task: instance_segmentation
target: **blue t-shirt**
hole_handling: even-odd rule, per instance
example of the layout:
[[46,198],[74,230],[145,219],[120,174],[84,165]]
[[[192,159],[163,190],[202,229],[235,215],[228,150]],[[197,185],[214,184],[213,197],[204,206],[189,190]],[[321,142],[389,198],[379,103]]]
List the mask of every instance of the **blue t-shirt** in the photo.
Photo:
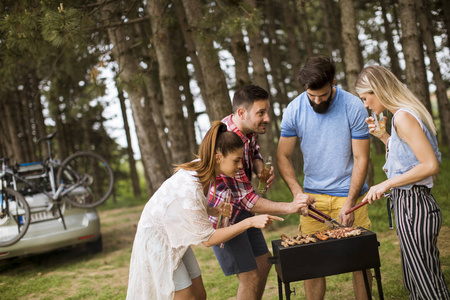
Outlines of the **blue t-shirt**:
[[[304,158],[304,181],[303,188],[305,192],[343,197],[348,196],[353,166],[352,139],[369,139],[369,130],[365,120],[369,116],[361,100],[355,96],[335,86],[336,92],[327,112],[323,114],[316,113],[311,106],[306,91],[290,102],[284,112],[281,124],[281,137],[299,137],[301,150]],[[364,194],[368,188],[365,182],[360,194]]]

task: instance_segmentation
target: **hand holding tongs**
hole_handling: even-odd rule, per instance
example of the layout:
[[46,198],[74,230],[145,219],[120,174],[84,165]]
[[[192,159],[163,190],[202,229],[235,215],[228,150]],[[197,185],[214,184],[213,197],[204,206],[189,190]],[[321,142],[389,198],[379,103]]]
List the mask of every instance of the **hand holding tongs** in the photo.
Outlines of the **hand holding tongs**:
[[320,216],[317,216],[308,212],[308,216],[316,220],[329,226],[334,228],[337,227],[344,227],[343,225],[338,222],[334,219],[333,219],[328,215],[324,213],[310,205],[309,204],[308,209],[311,211],[315,213]]
[[[345,212],[345,215],[347,215],[352,212],[369,203],[367,200],[366,200],[355,206]],[[389,193],[384,193],[383,192],[382,197],[390,197],[391,194]]]

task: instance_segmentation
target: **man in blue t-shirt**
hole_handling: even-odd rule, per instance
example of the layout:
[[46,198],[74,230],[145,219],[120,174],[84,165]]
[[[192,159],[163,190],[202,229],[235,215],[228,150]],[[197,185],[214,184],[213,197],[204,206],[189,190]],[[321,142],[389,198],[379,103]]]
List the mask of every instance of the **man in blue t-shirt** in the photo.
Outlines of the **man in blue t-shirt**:
[[[368,116],[366,109],[359,98],[335,86],[335,66],[331,58],[325,55],[317,55],[309,58],[300,73],[299,79],[305,91],[288,105],[284,112],[281,124],[281,135],[277,152],[277,167],[281,176],[290,189],[295,199],[309,194],[316,199],[315,207],[334,218],[340,216],[339,221],[346,226],[360,226],[370,230],[371,226],[366,205],[347,216],[343,213],[361,201],[368,188],[365,182],[369,157],[369,130],[365,120]],[[325,277],[305,280],[305,290],[307,299],[323,299],[325,295],[326,285]],[[297,142],[300,138],[300,148],[303,155],[304,164],[303,168],[304,174],[303,190],[296,176],[291,157]],[[309,234],[331,228],[313,219],[301,216],[300,221],[302,234]],[[366,295],[363,274],[360,270],[354,273],[353,280],[356,299],[365,299]]]

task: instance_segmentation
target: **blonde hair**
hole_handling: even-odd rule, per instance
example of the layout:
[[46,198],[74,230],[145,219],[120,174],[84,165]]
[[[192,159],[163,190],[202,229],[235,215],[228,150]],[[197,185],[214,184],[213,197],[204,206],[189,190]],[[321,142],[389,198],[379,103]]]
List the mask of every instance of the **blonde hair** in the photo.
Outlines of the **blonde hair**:
[[369,93],[375,94],[375,95],[383,106],[390,111],[395,111],[401,108],[407,109],[411,111],[421,119],[432,133],[436,136],[436,128],[432,116],[421,101],[408,89],[402,83],[391,71],[381,66],[374,65],[366,67],[362,70],[355,82],[355,89],[358,94]]
[[195,156],[200,160],[196,160],[179,165],[175,165],[175,172],[181,169],[196,171],[200,182],[203,188],[206,188],[212,180],[215,180],[215,173],[216,163],[215,154],[220,153],[224,156],[231,152],[244,147],[242,139],[235,133],[231,131],[227,131],[227,126],[223,123],[219,121],[214,121],[202,141],[199,148],[199,153]]

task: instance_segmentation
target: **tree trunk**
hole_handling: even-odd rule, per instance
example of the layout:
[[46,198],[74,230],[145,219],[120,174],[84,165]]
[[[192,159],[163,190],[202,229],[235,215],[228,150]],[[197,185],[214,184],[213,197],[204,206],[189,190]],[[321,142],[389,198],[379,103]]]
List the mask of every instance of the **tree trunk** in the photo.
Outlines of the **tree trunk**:
[[[159,82],[159,74],[158,65],[156,62],[156,54],[153,46],[148,49],[147,44],[141,43],[139,47],[133,48],[133,52],[136,57],[145,57],[145,62],[152,68],[148,68],[144,77],[140,72],[138,76],[142,76],[143,85],[138,88],[142,88],[142,92],[144,99],[143,101],[148,104],[141,104],[145,106],[147,105],[151,107],[150,113],[151,112],[161,147],[162,147],[168,167],[172,165],[172,154],[169,148],[169,142],[168,137],[165,131],[166,127],[163,115],[163,103],[160,83]],[[148,37],[152,35],[150,26],[143,23],[138,23],[133,26],[134,31],[133,36],[139,37],[143,36]]]
[[15,123],[15,133],[19,138],[21,157],[22,158],[21,163],[30,162],[29,152],[29,145],[28,132],[30,128],[30,120],[29,111],[23,91],[15,91],[15,101],[11,102],[10,108],[12,109],[11,114]]
[[11,139],[9,136],[9,127],[12,125],[8,123],[6,115],[6,110],[7,100],[3,99],[4,100],[0,100],[0,111],[4,112],[3,116],[0,120],[0,157],[11,157],[12,153],[13,153],[12,150]]
[[[5,118],[0,118],[0,132],[3,134],[0,134],[0,157],[10,157],[11,151],[11,146],[6,136],[7,134],[7,128]],[[0,107],[1,111],[4,111],[3,106],[0,102]]]
[[[340,21],[340,13],[339,6],[332,0],[325,0],[328,12],[327,16],[329,16],[330,20],[331,27],[333,31],[332,33],[334,44],[334,48],[338,52],[334,55],[336,60],[342,64],[342,69],[345,73],[346,68],[345,63],[345,48],[343,44],[342,35],[343,37],[342,29],[342,25]],[[349,89],[345,80],[345,75],[340,82],[345,90]]]
[[153,46],[155,50],[159,68],[159,77],[162,93],[162,97],[164,102],[163,109],[165,123],[168,129],[168,133],[173,162],[179,164],[189,161],[191,157],[190,153],[186,151],[189,147],[186,128],[184,122],[180,92],[177,82],[175,67],[174,68],[172,52],[173,48],[170,43],[170,34],[164,19],[169,12],[167,7],[164,7],[163,3],[159,1],[149,1],[147,11],[150,17],[153,36]]
[[[251,25],[246,27],[248,34],[250,49],[250,55],[253,71],[253,78],[254,84],[261,87],[270,93],[270,87],[268,82],[264,60],[264,48],[265,46],[260,35],[260,30],[259,26]],[[258,136],[258,142],[261,148],[261,153],[269,155],[269,152],[274,158],[276,151],[274,137],[271,126],[267,126],[266,133]],[[244,5],[246,5],[248,10],[252,11],[256,9],[256,0],[244,0]],[[272,112],[269,112],[273,120],[273,105],[271,105]]]
[[442,9],[443,19],[445,26],[447,37],[446,42],[447,40],[447,47],[450,48],[450,1],[446,0],[442,0]]
[[398,0],[387,0],[389,1],[391,6],[392,6],[392,21],[395,29],[401,41],[401,29],[399,13],[399,5]]
[[439,114],[442,134],[442,141],[446,143],[449,150],[450,148],[450,104],[447,96],[445,83],[442,77],[439,64],[436,57],[436,49],[433,37],[431,22],[430,9],[429,4],[428,6],[424,0],[417,0],[418,14],[421,27],[422,35],[424,39],[428,57],[430,60],[430,68],[433,74],[434,81],[436,86],[436,93],[439,110]]
[[197,120],[197,116],[195,110],[193,96],[190,89],[190,85],[191,77],[187,68],[187,59],[189,56],[186,49],[186,45],[184,41],[179,23],[175,23],[170,29],[172,44],[173,48],[172,52],[178,54],[174,56],[174,63],[176,75],[176,80],[179,84],[180,88],[180,92],[183,102],[182,101],[185,112],[184,124],[189,147],[188,154],[190,160],[194,158],[194,154],[198,153],[198,147],[196,139],[195,124]]
[[[342,28],[342,36],[344,55],[345,74],[347,85],[347,90],[353,94],[357,95],[354,84],[361,69],[360,48],[357,31],[354,4],[353,0],[340,0],[340,8]],[[368,172],[366,175],[366,181],[369,185],[374,182],[373,166],[371,161],[369,161]]]
[[[298,22],[302,39],[304,43],[305,47],[306,54],[308,57],[313,56],[313,41],[311,37],[311,32],[310,27],[308,21],[308,15],[306,11],[306,6],[307,0],[298,0],[297,3],[298,9],[297,14],[298,18]],[[303,91],[303,87],[299,92],[299,94]]]
[[[169,167],[173,164],[172,155],[171,151],[169,147],[169,141],[167,135],[165,131],[165,124],[163,116],[162,109],[163,103],[161,93],[161,88],[159,82],[159,73],[155,65],[153,69],[147,71],[147,76],[144,78],[145,86],[143,93],[145,100],[146,104],[144,105],[149,105],[151,113],[152,118],[155,125],[159,142],[166,158],[166,162]],[[152,51],[150,48],[150,52]]]
[[204,17],[202,3],[200,0],[182,0],[183,5],[189,27],[192,31],[198,56],[202,73],[208,76],[204,76],[207,98],[203,100],[207,109],[208,114],[211,121],[220,120],[232,111],[225,77],[221,68],[217,51],[214,47],[212,38],[205,28],[202,28],[201,22]]
[[14,97],[11,97],[5,101],[3,107],[4,108],[3,115],[5,117],[8,131],[10,139],[11,151],[15,160],[19,163],[24,163],[24,157],[22,152],[22,148],[17,130],[16,129],[16,124],[18,120],[17,116],[15,116],[15,112],[18,112],[15,108]]
[[22,130],[23,150],[24,158],[26,162],[32,162],[36,161],[36,157],[34,148],[32,132],[32,120],[33,120],[31,112],[32,112],[32,103],[30,103],[32,100],[31,95],[30,84],[28,74],[24,77],[26,84],[24,87],[23,93],[19,96],[21,97],[21,102],[19,103],[20,111],[20,117],[22,125],[21,129]]
[[134,154],[131,139],[130,129],[129,127],[124,95],[122,88],[117,88],[118,93],[118,97],[121,109],[122,118],[123,120],[127,143],[127,147],[128,161],[130,169],[130,175],[133,189],[133,193],[135,197],[141,197],[141,191],[139,183],[139,178],[136,167],[136,162],[134,158]]
[[[64,130],[64,127],[61,121],[61,116],[60,118],[59,112],[55,111],[51,114],[51,118],[55,121],[55,130],[57,134],[52,142],[53,142],[53,145],[57,144],[57,150],[54,152],[57,152],[57,156],[62,160],[66,158],[69,154],[68,150],[69,148],[65,138],[67,136]],[[53,102],[56,100],[51,97],[50,99],[49,97],[49,102]]]
[[[283,73],[284,68],[280,54],[282,50],[278,47],[281,43],[277,36],[276,31],[277,29],[274,14],[275,9],[272,2],[268,0],[265,0],[265,7],[266,21],[267,35],[269,39],[268,51],[269,51],[267,58],[271,67],[271,73],[274,87],[277,91],[276,99],[281,108],[285,108],[288,104],[290,102],[287,96],[287,89],[284,80],[287,77]],[[290,56],[289,58],[292,68],[290,77],[294,79],[294,85],[298,91],[300,86],[294,74],[298,73],[300,69],[299,53],[298,52],[299,48],[297,45],[297,40],[295,36],[295,29],[292,21],[289,26],[286,26],[285,31],[289,30],[288,39],[295,39],[294,43],[292,43],[295,50],[295,56],[294,61],[298,60],[298,65],[297,67]],[[291,49],[290,48],[289,53],[292,56]]]
[[202,99],[208,99],[207,92],[206,94],[207,89],[205,83],[204,76],[202,70],[201,65],[196,53],[196,48],[195,43],[192,36],[192,30],[190,30],[186,18],[185,12],[181,2],[181,0],[175,0],[173,1],[175,13],[178,21],[180,25],[182,35],[186,44],[188,54],[190,58],[195,71],[194,72],[195,81],[199,87]]
[[344,62],[345,60],[345,72],[348,91],[356,95],[355,88],[354,84],[359,73],[361,69],[361,67],[358,56],[359,46],[358,36],[357,32],[355,14],[354,5],[353,0],[341,0],[340,3],[341,18],[342,28],[342,37],[345,53]]
[[331,21],[331,17],[329,13],[331,11],[328,9],[328,5],[327,0],[320,0],[320,5],[323,13],[322,16],[323,21],[325,29],[326,42],[328,50],[329,55],[332,55],[334,48],[335,40],[334,42],[333,33],[334,29],[332,28]]
[[82,137],[82,141],[85,143],[80,143],[80,145],[84,145],[86,147],[83,149],[80,150],[90,151],[88,150],[92,149],[92,140],[89,128],[90,128],[89,123],[89,122],[86,117],[82,117],[81,120],[81,125],[82,131],[81,133]]
[[[47,135],[46,128],[44,120],[43,112],[43,108],[41,102],[41,94],[39,88],[39,81],[36,74],[36,70],[33,70],[32,74],[31,72],[33,89],[35,93],[33,96],[33,100],[34,116],[36,124],[36,135],[35,135],[37,139],[41,138]],[[49,155],[48,150],[44,142],[37,145],[40,155],[40,159],[42,160]]]
[[149,196],[161,186],[164,181],[172,175],[169,165],[165,159],[166,158],[162,149],[161,145],[158,141],[158,137],[157,132],[150,129],[156,127],[152,117],[148,117],[153,114],[148,100],[142,101],[142,94],[131,92],[132,88],[131,86],[128,93],[137,135],[140,148],[141,156],[146,176],[146,184],[147,192]]
[[236,80],[235,87],[237,89],[243,86],[251,84],[250,76],[248,70],[249,63],[249,59],[245,44],[243,35],[241,29],[231,32],[230,36],[231,42],[230,41],[231,46],[230,51],[232,53],[235,63],[235,76]]
[[427,97],[428,85],[426,75],[426,71],[424,67],[423,54],[423,47],[420,41],[420,32],[417,26],[417,20],[415,2],[414,0],[399,0],[399,8],[402,31],[402,42],[406,68],[406,82],[408,87],[419,100],[423,103],[430,113],[432,113],[429,97]]
[[[119,66],[119,74],[124,83],[124,90],[128,93],[141,152],[141,156],[146,174],[150,180],[147,180],[147,190],[149,195],[159,187],[172,173],[170,170],[156,131],[154,129],[156,125],[153,120],[151,108],[146,100],[145,88],[133,85],[133,79],[137,77],[142,77],[141,69],[139,65],[139,61],[135,58],[131,49],[131,42],[128,41],[122,27],[117,28],[108,28],[108,34],[110,41],[113,46],[112,53]],[[116,20],[114,3],[110,3],[102,6],[102,18],[108,23]]]
[[[252,72],[253,81],[255,84],[263,88],[267,91],[271,91],[267,80],[267,76],[264,59],[264,48],[265,46],[260,34],[260,26],[252,24],[246,26],[247,31],[249,40],[250,50],[250,56],[252,64],[253,74]],[[244,5],[245,3],[252,14],[254,9],[256,10],[256,0],[244,0]]]
[[[303,91],[303,87],[302,86],[297,79],[300,72],[301,66],[301,60],[300,49],[298,41],[295,30],[296,30],[296,25],[294,17],[295,9],[295,3],[292,3],[292,1],[285,0],[281,1],[283,22],[282,23],[287,36],[287,42],[289,62],[292,67],[292,72],[293,84],[295,88],[299,93]],[[266,0],[267,15],[272,15],[273,8],[268,4],[272,1]],[[277,58],[280,62],[279,66],[273,66],[273,68],[280,69],[283,65],[281,64],[281,59]],[[281,98],[283,105],[287,99]],[[281,91],[285,94],[287,94],[284,87]],[[276,55],[279,56],[280,51],[278,48]],[[282,81],[279,83],[284,83],[283,77],[279,79]],[[277,75],[281,77],[281,73]],[[305,19],[304,22],[308,22]],[[276,54],[272,52],[272,55]],[[275,27],[275,24],[272,25]],[[272,20],[274,19],[272,16]],[[311,45],[307,45],[308,47]]]
[[387,7],[386,0],[380,0],[380,4],[382,12],[383,18],[384,31],[385,39],[387,43],[387,50],[390,60],[390,69],[397,78],[402,79],[402,71],[400,67],[398,57],[393,38],[392,30],[391,25],[387,17],[387,11],[388,13]]

